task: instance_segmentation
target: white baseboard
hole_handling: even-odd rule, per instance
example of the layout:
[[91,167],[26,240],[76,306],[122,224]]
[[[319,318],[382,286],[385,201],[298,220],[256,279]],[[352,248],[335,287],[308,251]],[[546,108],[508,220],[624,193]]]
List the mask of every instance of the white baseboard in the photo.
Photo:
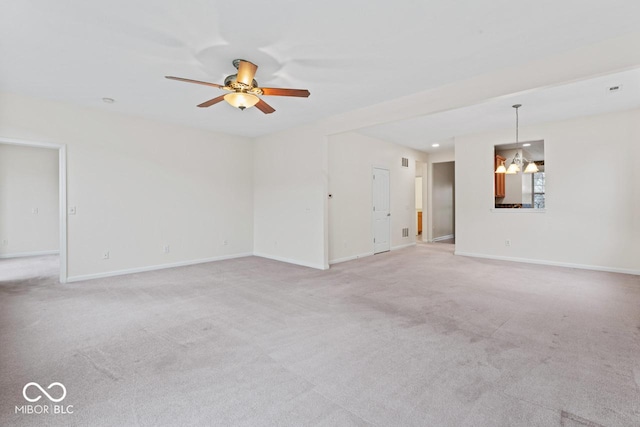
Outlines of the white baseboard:
[[[351,256],[331,260],[329,262],[330,265],[336,264],[353,260],[370,256],[374,255],[373,251],[369,252]],[[416,241],[411,243],[391,247],[390,251],[394,251],[416,245]]]
[[191,260],[165,264],[134,268],[98,273],[74,276],[67,277],[67,282],[75,282],[123,275],[158,270],[179,267],[218,261],[237,258],[252,256],[252,253],[240,253],[238,254],[226,255],[201,259]]
[[391,246],[391,251],[393,251],[417,245],[416,244],[415,240],[414,242],[406,244],[396,246],[392,247]]
[[253,255],[255,256],[273,260],[292,264],[322,270],[326,270],[330,267],[324,265],[306,262],[283,257],[276,256],[262,253],[258,252],[254,252]]
[[432,242],[437,242],[439,241],[452,239],[456,236],[454,234],[450,234],[448,235],[442,236],[432,239]]
[[329,261],[330,266],[331,265],[349,261],[374,255],[373,251],[365,253],[364,253],[352,256],[345,257],[332,260]]
[[0,258],[8,258],[29,257],[40,256],[51,255],[55,255],[59,254],[59,250],[50,250],[48,251],[42,251],[22,252],[18,253],[0,254]]
[[570,263],[525,258],[509,257],[481,254],[457,251],[453,251],[455,255],[480,258],[526,263],[544,265],[581,269],[599,271],[619,273],[625,274],[640,275],[640,270],[609,267],[594,265],[590,265]]

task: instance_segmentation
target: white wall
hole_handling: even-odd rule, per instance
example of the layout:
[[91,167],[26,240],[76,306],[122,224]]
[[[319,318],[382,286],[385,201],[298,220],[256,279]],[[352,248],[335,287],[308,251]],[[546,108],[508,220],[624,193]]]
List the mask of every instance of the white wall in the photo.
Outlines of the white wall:
[[[416,212],[422,211],[423,207],[423,176],[415,176],[415,206]],[[420,163],[417,163],[415,168],[418,169]]]
[[[331,263],[373,254],[372,215],[372,167],[377,166],[390,170],[391,231],[391,245],[392,249],[415,243],[416,227],[415,193],[416,161],[426,161],[426,154],[412,149],[352,132],[330,136],[328,149],[329,167],[329,193],[333,195],[329,202],[329,258]],[[409,158],[409,168],[401,167],[401,157]],[[409,228],[409,237],[402,237],[402,228]]]
[[[4,93],[0,98],[0,137],[67,144],[67,206],[77,206],[77,214],[68,216],[68,274],[72,279],[160,265],[166,265],[252,253],[253,234],[253,179],[251,172],[253,161],[252,141],[244,138],[174,126],[154,121]],[[101,259],[105,250],[110,251],[110,260]],[[171,252],[165,254],[162,250],[168,243]]]
[[[546,213],[537,213],[524,209],[492,211],[493,199],[493,145],[510,142],[512,131],[494,132],[456,138],[456,253],[499,258],[506,258],[627,272],[640,274],[640,176],[637,165],[640,158],[640,109],[617,113],[588,117],[521,128],[522,140],[545,139]],[[511,239],[512,247],[505,247],[505,239]]]
[[59,250],[58,165],[58,150],[0,144],[0,257],[53,253]]
[[455,209],[454,197],[455,193],[455,162],[442,162],[433,164],[432,198],[433,208],[433,239],[454,235],[455,229],[455,221],[454,217]]
[[326,241],[326,201],[327,197],[326,136],[317,130],[309,127],[303,127],[255,139],[254,166],[254,251],[255,255],[321,269],[328,268]]
[[[148,120],[113,115],[67,105],[4,94],[0,97],[0,136],[65,143],[69,149],[69,205],[78,204],[78,215],[69,219],[69,272],[74,276],[204,257],[233,255],[251,248],[252,223],[257,228],[253,238],[258,253],[319,267],[328,266],[327,160],[326,136],[387,122],[405,119],[408,113],[415,116],[467,106],[500,96],[625,69],[640,63],[639,34],[630,34],[589,46],[432,89],[321,120],[311,132],[298,129],[257,140],[255,171],[261,174],[255,185],[256,195],[252,197],[253,178],[237,165],[252,160],[251,140],[162,124]],[[174,247],[175,240],[180,253],[157,254],[157,244],[169,243]],[[152,164],[149,175],[140,174],[139,162]],[[108,261],[97,259],[107,247],[115,255]],[[219,236],[233,234],[227,247],[221,247]],[[286,230],[275,247],[276,233],[270,227]],[[170,147],[181,147],[175,162]],[[245,218],[255,201],[255,217]],[[188,197],[189,191],[211,197]],[[308,169],[292,165],[292,161],[307,164]],[[289,156],[288,150],[293,150],[302,157]],[[634,207],[637,214],[640,203],[637,196]],[[471,207],[477,194],[469,194]],[[505,248],[490,248],[497,254]],[[273,167],[261,160],[273,160]],[[457,165],[458,171],[471,169]],[[628,263],[624,258],[613,263]],[[500,142],[512,142],[505,136]],[[630,167],[626,174],[636,173]],[[234,203],[229,204],[231,193]]]

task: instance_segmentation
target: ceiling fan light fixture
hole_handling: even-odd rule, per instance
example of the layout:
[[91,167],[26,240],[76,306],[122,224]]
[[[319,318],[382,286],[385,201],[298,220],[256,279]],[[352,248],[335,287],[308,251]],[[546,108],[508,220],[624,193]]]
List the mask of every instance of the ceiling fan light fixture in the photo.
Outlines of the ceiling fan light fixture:
[[224,95],[224,100],[234,107],[243,110],[252,107],[258,103],[260,99],[256,96],[252,94],[248,93],[240,92],[235,92]]

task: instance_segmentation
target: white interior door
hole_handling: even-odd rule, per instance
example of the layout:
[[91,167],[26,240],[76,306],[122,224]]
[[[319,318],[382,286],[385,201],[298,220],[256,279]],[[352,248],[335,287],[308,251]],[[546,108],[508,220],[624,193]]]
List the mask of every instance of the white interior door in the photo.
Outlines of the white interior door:
[[389,170],[378,168],[373,168],[373,215],[374,253],[386,252],[390,250],[390,187]]

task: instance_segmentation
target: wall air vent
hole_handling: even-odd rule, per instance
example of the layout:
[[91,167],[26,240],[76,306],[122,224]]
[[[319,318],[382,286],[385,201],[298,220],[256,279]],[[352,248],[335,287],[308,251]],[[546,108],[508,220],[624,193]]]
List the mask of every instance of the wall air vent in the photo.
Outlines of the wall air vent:
[[409,165],[409,159],[403,157],[402,160],[402,167],[407,167],[408,169]]
[[402,235],[403,239],[405,237],[409,237],[409,228],[403,228],[402,231]]

